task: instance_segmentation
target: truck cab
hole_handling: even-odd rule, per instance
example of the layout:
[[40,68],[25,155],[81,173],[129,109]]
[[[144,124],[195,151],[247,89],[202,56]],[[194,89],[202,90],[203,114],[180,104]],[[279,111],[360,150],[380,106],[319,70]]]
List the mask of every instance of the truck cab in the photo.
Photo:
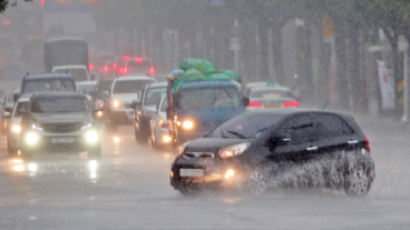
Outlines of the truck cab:
[[176,145],[180,145],[187,141],[203,136],[227,120],[243,112],[247,104],[247,100],[242,95],[241,90],[241,86],[237,81],[223,79],[223,80],[186,81],[178,89],[172,93],[168,93],[168,98],[167,119],[169,123],[169,128],[170,134],[173,138]]

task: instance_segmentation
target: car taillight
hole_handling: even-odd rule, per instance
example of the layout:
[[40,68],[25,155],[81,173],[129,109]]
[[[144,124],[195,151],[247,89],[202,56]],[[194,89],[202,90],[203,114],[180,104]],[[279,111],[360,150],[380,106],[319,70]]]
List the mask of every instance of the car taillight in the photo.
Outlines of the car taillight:
[[366,148],[369,153],[371,152],[371,148],[370,145],[369,140],[366,135],[365,140],[365,142]]
[[125,55],[124,57],[123,55],[123,59],[126,60],[130,60],[130,56]]
[[104,66],[104,71],[107,72],[108,72],[109,68],[108,66]]
[[264,104],[260,102],[250,101],[249,103],[249,107],[262,107],[263,105]]
[[299,102],[297,101],[289,101],[291,102],[287,102],[283,103],[283,107],[299,107]]
[[150,75],[154,75],[156,72],[156,68],[152,66],[151,68],[150,66],[149,73]]
[[118,72],[120,73],[118,74],[124,75],[128,74],[128,68],[124,67],[122,68],[120,68]]
[[89,71],[95,70],[94,69],[94,65],[90,64],[89,65]]
[[135,59],[136,63],[140,64],[144,62],[144,59],[142,57],[138,57]]

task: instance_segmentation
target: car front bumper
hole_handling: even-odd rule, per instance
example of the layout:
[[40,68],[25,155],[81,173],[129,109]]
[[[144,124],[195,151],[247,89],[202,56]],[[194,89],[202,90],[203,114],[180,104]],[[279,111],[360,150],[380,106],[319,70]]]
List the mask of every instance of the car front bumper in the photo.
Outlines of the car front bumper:
[[[95,150],[100,148],[100,140],[101,136],[99,130],[92,130],[98,134],[97,138],[92,141],[88,140],[86,136],[90,130],[88,130],[66,133],[53,133],[41,131],[36,131],[30,130],[22,135],[20,141],[21,148],[23,149],[23,152],[29,152],[33,153],[42,152],[77,152],[90,151]],[[38,140],[34,143],[29,144],[26,136],[29,132],[36,135]]]

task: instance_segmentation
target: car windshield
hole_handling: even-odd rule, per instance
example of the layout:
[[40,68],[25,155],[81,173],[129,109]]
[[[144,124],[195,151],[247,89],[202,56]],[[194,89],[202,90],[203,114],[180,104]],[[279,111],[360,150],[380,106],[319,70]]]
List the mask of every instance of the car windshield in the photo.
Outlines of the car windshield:
[[273,125],[280,120],[281,116],[267,113],[268,114],[244,114],[231,119],[224,123],[220,126],[207,135],[207,137],[212,138],[217,138],[240,139],[255,139],[262,135],[269,128]]
[[15,108],[12,116],[15,117],[21,117],[25,112],[26,114],[26,107],[28,103],[27,101],[21,101],[20,103],[19,101]]
[[148,106],[157,105],[161,99],[165,94],[166,92],[166,88],[164,87],[158,87],[156,88],[149,88],[147,89],[146,98],[144,104],[144,105]]
[[56,91],[63,92],[68,92],[75,91],[76,87],[73,81],[72,80],[64,79],[49,79],[45,80],[26,80],[24,83],[23,89],[22,93],[26,93],[47,92],[52,92]]
[[56,96],[54,97],[43,97],[35,98],[32,103],[31,110],[34,113],[82,113],[87,112],[88,108],[86,99],[82,97],[69,97]]
[[287,98],[292,97],[292,95],[291,91],[284,89],[256,89],[252,91],[250,95],[251,98],[263,98],[268,99]]
[[65,73],[69,74],[73,77],[75,81],[88,81],[88,73],[86,69],[82,68],[70,68],[66,69],[58,69],[54,72],[59,73]]
[[237,89],[233,87],[216,87],[214,88],[195,88],[181,89],[178,94],[178,99],[177,103],[179,108],[182,110],[192,110],[207,109],[230,108],[236,108],[241,106],[241,98],[239,93]]
[[141,92],[147,84],[149,84],[153,82],[153,80],[120,80],[115,83],[113,93],[116,94],[122,94],[133,93],[137,94]]

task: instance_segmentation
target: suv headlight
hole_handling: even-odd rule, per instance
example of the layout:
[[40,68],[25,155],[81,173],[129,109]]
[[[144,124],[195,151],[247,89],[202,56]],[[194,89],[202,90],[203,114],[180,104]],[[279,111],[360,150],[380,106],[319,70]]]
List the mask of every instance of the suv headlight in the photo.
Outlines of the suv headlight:
[[94,144],[98,143],[99,139],[99,135],[98,131],[94,129],[91,129],[86,132],[84,137],[85,137],[86,142],[89,144]]
[[242,143],[233,145],[220,149],[218,153],[221,158],[229,158],[237,156],[243,154],[245,150],[247,150],[250,145],[249,141],[248,142]]
[[16,134],[20,134],[22,130],[22,128],[20,124],[13,124],[11,128],[11,131]]
[[113,108],[119,108],[121,106],[121,102],[119,100],[115,99],[112,101],[112,104]]

